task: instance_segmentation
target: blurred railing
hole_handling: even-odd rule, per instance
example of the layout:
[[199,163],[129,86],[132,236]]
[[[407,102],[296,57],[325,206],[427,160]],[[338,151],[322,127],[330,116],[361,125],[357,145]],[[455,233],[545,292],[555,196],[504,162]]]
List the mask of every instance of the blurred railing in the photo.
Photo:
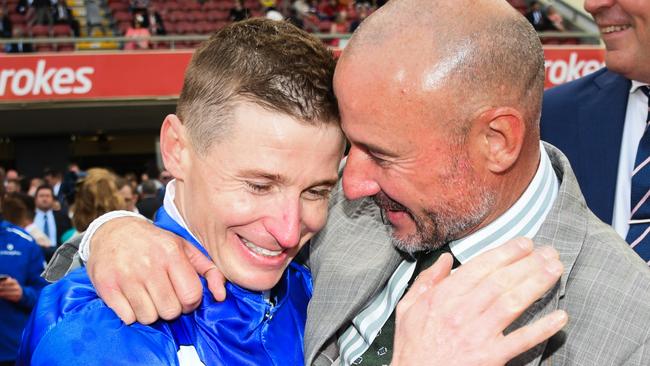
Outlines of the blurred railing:
[[[168,44],[168,48],[172,49],[179,48],[189,48],[180,45],[188,43],[200,42],[208,39],[210,35],[175,35],[171,36],[155,36],[139,38],[133,37],[58,37],[36,38],[0,38],[0,50],[7,44],[23,43],[30,44],[71,44],[78,45],[82,43],[93,43],[112,42],[120,44],[120,49],[126,42],[134,42],[147,40],[153,44],[161,43]],[[540,39],[579,39],[581,44],[600,44],[600,35],[597,33],[585,32],[539,32]],[[313,35],[325,41],[336,39],[346,40],[350,38],[352,34],[316,33]]]

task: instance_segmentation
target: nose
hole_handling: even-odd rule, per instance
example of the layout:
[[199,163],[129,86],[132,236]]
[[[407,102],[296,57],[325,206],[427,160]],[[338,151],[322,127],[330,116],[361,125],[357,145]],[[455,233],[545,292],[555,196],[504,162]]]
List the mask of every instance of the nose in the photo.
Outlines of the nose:
[[380,190],[379,184],[372,178],[371,174],[375,167],[366,153],[357,147],[352,146],[349,152],[343,174],[343,180],[342,185],[346,198],[353,200],[377,194]]
[[613,6],[616,1],[617,0],[585,0],[584,5],[584,9],[591,14],[594,15],[601,9]]
[[287,249],[295,247],[300,243],[302,227],[301,206],[300,197],[289,198],[285,197],[281,198],[282,202],[278,202],[274,211],[265,218],[264,225],[267,231],[274,237],[277,242],[283,249]]

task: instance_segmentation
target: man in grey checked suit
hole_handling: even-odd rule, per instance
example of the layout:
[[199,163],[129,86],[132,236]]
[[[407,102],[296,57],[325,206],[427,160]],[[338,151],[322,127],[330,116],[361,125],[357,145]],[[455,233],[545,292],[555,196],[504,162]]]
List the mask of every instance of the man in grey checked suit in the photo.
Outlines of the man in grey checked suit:
[[[413,283],[395,311],[393,303],[387,313],[396,312],[392,358],[378,364],[409,365],[495,365],[507,363],[517,365],[646,365],[650,363],[650,270],[610,228],[598,220],[587,208],[569,164],[559,150],[539,143],[539,117],[543,83],[543,55],[535,31],[504,2],[492,0],[458,1],[393,0],[370,17],[356,33],[338,63],[335,84],[344,130],[352,145],[343,174],[342,190],[350,201],[335,193],[327,226],[312,243],[308,261],[314,276],[314,296],[310,302],[305,340],[306,363],[319,365],[363,363],[368,351],[360,348],[361,357],[346,359],[345,351],[355,348],[346,344],[345,334],[354,327],[371,346],[380,336],[365,333],[363,321],[354,323],[391,282],[397,267],[412,262],[406,253],[448,247],[462,264],[457,272],[442,280],[452,263],[447,254]],[[508,292],[516,296],[498,296],[499,290],[511,285],[517,274],[527,273],[531,281],[542,281],[523,264],[485,274],[489,279],[481,283],[477,270],[473,278],[465,268],[486,266],[479,254],[512,238],[513,234],[532,237],[536,245],[549,244],[556,249],[565,270],[559,282],[528,309],[504,332],[516,334],[539,318],[565,310],[571,318],[565,329],[521,355],[513,354],[472,323],[507,325],[522,303],[514,300],[534,296],[516,286]],[[438,328],[454,328],[453,338],[437,332]],[[482,294],[468,301],[467,293]],[[553,256],[553,252],[541,251],[542,256]],[[383,330],[391,320],[383,319]]]

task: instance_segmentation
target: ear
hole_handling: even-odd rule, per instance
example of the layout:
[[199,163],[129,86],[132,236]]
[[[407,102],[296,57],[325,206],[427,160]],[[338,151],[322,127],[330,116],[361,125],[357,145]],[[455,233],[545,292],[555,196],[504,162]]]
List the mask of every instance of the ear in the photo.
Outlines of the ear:
[[171,173],[173,177],[180,180],[184,180],[189,166],[189,147],[187,133],[185,127],[176,115],[170,114],[164,120],[161,128],[160,137],[160,148],[163,161],[165,168]]
[[477,142],[484,157],[486,168],[495,174],[503,173],[512,167],[519,157],[526,132],[526,127],[520,112],[513,108],[509,107],[498,107],[483,112],[479,117],[476,125],[480,127]]

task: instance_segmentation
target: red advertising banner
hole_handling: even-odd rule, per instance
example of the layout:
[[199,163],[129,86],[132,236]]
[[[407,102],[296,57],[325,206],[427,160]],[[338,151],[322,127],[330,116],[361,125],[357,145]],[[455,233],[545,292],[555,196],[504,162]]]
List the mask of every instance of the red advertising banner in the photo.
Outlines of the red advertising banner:
[[[135,99],[173,98],[178,96],[182,87],[184,71],[192,55],[192,50],[183,51],[149,52],[131,53],[127,52],[109,53],[36,54],[24,55],[0,55],[0,102],[10,103],[34,101]],[[546,87],[550,87],[570,81],[595,71],[604,65],[604,50],[600,48],[582,48],[578,46],[573,48],[553,47],[545,48]]]
[[605,66],[604,63],[605,49],[598,47],[586,47],[574,46],[569,48],[565,47],[544,47],[545,63],[545,72],[546,76],[545,87],[548,88],[574,80],[593,72]]
[[91,54],[82,53],[66,54],[57,54],[5,55],[0,56],[0,102],[42,101],[47,100],[130,99],[144,99],[168,97],[177,97],[182,87],[184,71],[192,55],[192,50],[186,51],[133,53],[128,52]]

